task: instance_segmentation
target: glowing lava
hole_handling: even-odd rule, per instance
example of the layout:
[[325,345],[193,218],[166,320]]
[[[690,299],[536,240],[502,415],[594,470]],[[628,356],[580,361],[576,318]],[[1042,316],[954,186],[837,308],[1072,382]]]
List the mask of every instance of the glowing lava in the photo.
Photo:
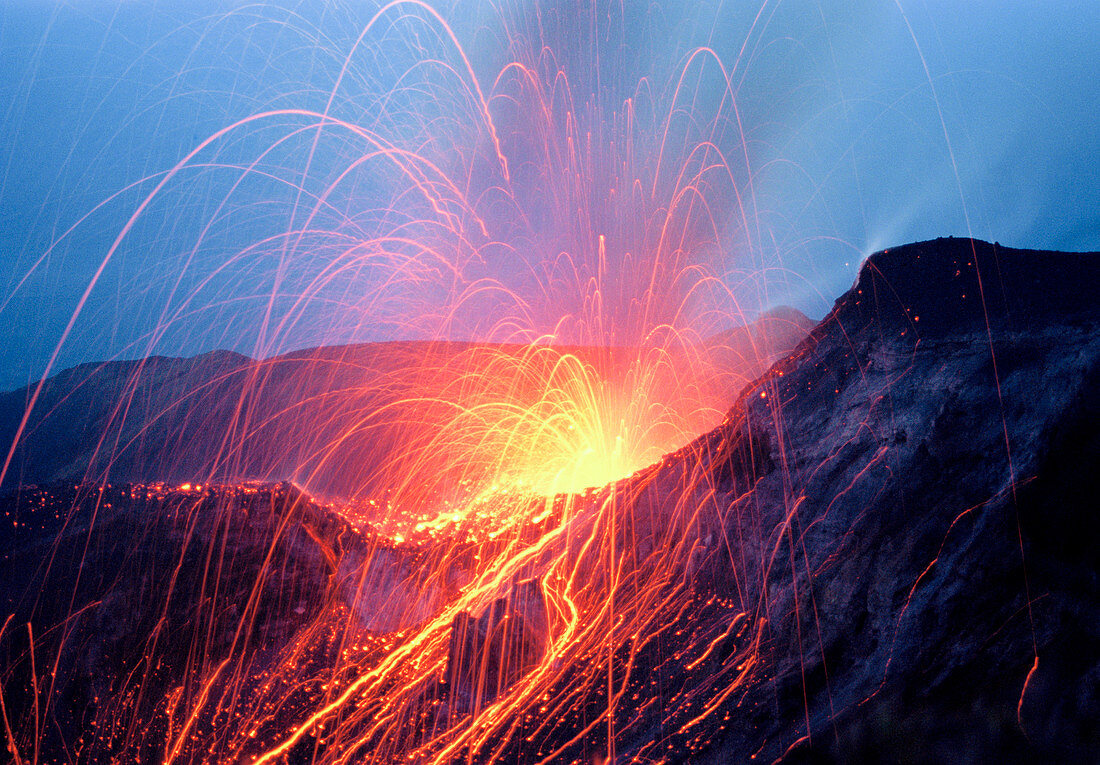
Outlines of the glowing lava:
[[[226,659],[214,661],[213,626],[187,656],[188,681],[160,704],[165,759],[278,761],[305,746],[322,762],[490,760],[520,745],[546,763],[593,735],[613,760],[617,729],[646,729],[654,720],[631,705],[646,681],[635,667],[666,659],[652,651],[669,625],[691,631],[692,615],[705,609],[723,624],[674,658],[688,677],[718,645],[733,662],[669,701],[684,731],[727,698],[753,664],[753,644],[731,602],[695,603],[686,585],[695,551],[712,534],[704,453],[688,455],[669,508],[653,499],[643,474],[623,496],[613,482],[638,471],[717,424],[740,386],[766,362],[769,350],[712,339],[744,320],[733,291],[735,253],[751,250],[748,197],[731,162],[743,144],[727,69],[710,48],[698,48],[661,77],[615,68],[613,83],[591,69],[609,33],[625,37],[628,24],[619,5],[603,29],[557,55],[538,15],[502,10],[499,68],[473,62],[449,23],[428,4],[409,0],[382,7],[345,54],[323,109],[272,108],[225,127],[163,174],[120,232],[103,265],[125,248],[131,231],[163,204],[170,215],[190,173],[230,179],[222,197],[197,206],[212,210],[192,248],[192,268],[171,291],[149,351],[198,305],[235,327],[237,302],[259,308],[243,314],[256,359],[268,359],[309,337],[345,343],[365,328],[426,341],[409,363],[390,370],[349,370],[351,383],[283,411],[263,411],[264,390],[325,369],[307,359],[255,364],[224,432],[210,439],[219,471],[230,474],[251,435],[280,422],[273,451],[295,447],[308,455],[295,477],[307,488],[334,470],[361,470],[363,486],[384,484],[387,496],[353,496],[348,515],[381,531],[358,547],[322,528],[309,531],[332,566],[318,619],[280,652],[257,660],[249,641],[252,617],[246,609]],[[124,733],[105,735],[104,751],[139,750],[156,725],[134,719]],[[137,716],[142,685],[126,680],[118,703]],[[226,257],[215,245],[240,229],[255,239]],[[286,216],[255,216],[256,198],[289,205]],[[117,413],[144,383],[141,367],[129,381]],[[245,137],[261,141],[263,149],[245,158],[236,155]],[[219,567],[196,597],[216,600]],[[304,660],[328,646],[341,648],[324,663]],[[358,79],[358,61],[387,62]],[[527,626],[493,638],[507,619]],[[457,351],[446,344],[455,338],[472,339]],[[271,573],[264,562],[256,587]]]

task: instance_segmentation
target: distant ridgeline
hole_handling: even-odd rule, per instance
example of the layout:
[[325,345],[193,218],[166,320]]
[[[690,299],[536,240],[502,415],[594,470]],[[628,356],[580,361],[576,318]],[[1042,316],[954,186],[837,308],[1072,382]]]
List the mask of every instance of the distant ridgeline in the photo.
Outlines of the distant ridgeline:
[[[142,360],[85,364],[59,373],[45,382],[20,438],[3,486],[64,480],[125,481],[296,480],[325,495],[349,496],[356,492],[383,494],[391,477],[379,471],[389,455],[408,447],[401,437],[409,412],[397,406],[405,396],[423,401],[439,395],[438,387],[462,388],[438,372],[495,364],[523,379],[547,375],[560,354],[573,354],[582,362],[612,367],[608,374],[620,374],[635,358],[635,349],[567,348],[542,350],[534,363],[500,364],[501,356],[524,354],[526,347],[467,343],[402,341],[314,348],[259,361],[223,350],[188,358],[153,357]],[[803,315],[789,307],[765,314],[755,322],[705,339],[702,351],[711,362],[698,403],[721,413],[730,406],[741,388],[802,340],[814,324]],[[0,442],[7,451],[18,431],[36,384],[0,395]],[[690,359],[675,359],[676,347],[664,362],[673,370],[686,370]]]

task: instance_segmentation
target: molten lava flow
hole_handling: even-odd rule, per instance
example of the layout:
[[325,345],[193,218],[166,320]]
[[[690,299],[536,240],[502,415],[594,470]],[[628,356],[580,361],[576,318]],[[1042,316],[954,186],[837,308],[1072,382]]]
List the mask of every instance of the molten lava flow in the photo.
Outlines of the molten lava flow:
[[[540,18],[502,10],[499,67],[487,77],[444,18],[428,4],[411,0],[382,7],[345,54],[322,109],[271,108],[228,126],[203,142],[163,176],[121,230],[104,263],[116,255],[137,223],[176,193],[188,172],[231,173],[225,198],[196,206],[211,212],[189,257],[195,269],[238,227],[256,240],[209,265],[190,294],[182,277],[167,297],[154,345],[199,304],[236,327],[235,301],[259,306],[246,318],[257,363],[224,375],[240,383],[221,429],[186,432],[212,455],[204,480],[247,473],[276,476],[285,452],[296,455],[295,480],[310,489],[338,476],[356,488],[336,504],[360,529],[306,526],[329,569],[315,618],[279,647],[251,643],[264,584],[279,573],[290,522],[273,523],[269,553],[260,557],[252,592],[241,605],[218,599],[235,566],[256,563],[209,530],[194,612],[209,622],[180,654],[183,676],[146,720],[143,674],[121,678],[97,737],[82,750],[91,759],[156,748],[166,761],[434,762],[615,757],[616,740],[645,741],[635,756],[659,759],[674,745],[687,752],[700,744],[698,723],[720,713],[754,665],[756,634],[732,599],[698,597],[689,586],[700,556],[720,533],[711,480],[721,449],[696,437],[718,423],[741,386],[768,362],[765,345],[732,343],[727,331],[744,320],[732,286],[753,269],[730,264],[753,245],[743,168],[730,165],[742,144],[728,71],[709,48],[698,48],[664,74],[592,71],[605,30],[556,53]],[[332,345],[377,330],[422,342],[401,347],[401,363],[276,353],[318,336]],[[193,402],[222,406],[219,377],[200,390],[179,392],[154,419]],[[127,383],[110,423],[124,422],[154,365],[141,364]],[[273,231],[251,208],[261,189],[289,205]],[[240,136],[257,136],[264,149],[239,162],[220,157]],[[650,466],[677,448],[683,453],[657,486]],[[100,450],[123,449],[144,437],[103,435]],[[386,65],[354,78],[361,55]],[[235,518],[239,493],[230,494],[216,511]],[[320,376],[332,384],[315,394],[300,380]],[[609,30],[626,38],[626,18],[612,15]],[[394,66],[395,45],[412,64]],[[163,644],[150,639],[149,667]],[[225,638],[227,613],[240,616]]]
[[[600,740],[607,753],[618,736],[635,736],[658,716],[673,728],[675,738],[699,744],[692,727],[722,706],[754,666],[754,642],[734,601],[696,601],[687,583],[699,541],[714,532],[706,466],[689,450],[667,485],[655,486],[643,471],[630,482],[614,483],[667,453],[718,414],[670,350],[563,350],[534,344],[526,347],[473,347],[439,365],[422,368],[415,389],[426,393],[398,400],[404,445],[386,467],[394,478],[392,495],[347,511],[390,537],[395,551],[367,550],[357,562],[342,595],[351,613],[331,614],[346,651],[334,662],[319,666],[280,665],[256,685],[248,710],[302,705],[303,713],[289,726],[252,714],[230,721],[233,755],[270,763],[323,743],[324,760],[451,762],[454,758],[507,759],[525,751],[549,762]],[[678,678],[669,682],[672,706],[642,713],[634,705],[652,679],[638,668],[654,665]],[[662,655],[657,637],[672,625],[684,635],[674,661]],[[305,644],[325,639],[334,622],[321,619]],[[388,635],[381,644],[363,640],[372,632]],[[715,668],[713,656],[738,661]],[[324,692],[302,694],[301,688],[312,686]]]
[[620,351],[567,351],[537,345],[525,347],[472,349],[438,369],[423,370],[422,395],[401,400],[395,406],[402,410],[404,449],[395,455],[395,494],[420,505],[433,496],[451,496],[453,485],[468,487],[475,496],[506,490],[548,497],[606,485],[656,461],[720,419],[722,393],[700,387],[698,362],[690,375],[680,374],[666,353],[648,353],[631,349]]

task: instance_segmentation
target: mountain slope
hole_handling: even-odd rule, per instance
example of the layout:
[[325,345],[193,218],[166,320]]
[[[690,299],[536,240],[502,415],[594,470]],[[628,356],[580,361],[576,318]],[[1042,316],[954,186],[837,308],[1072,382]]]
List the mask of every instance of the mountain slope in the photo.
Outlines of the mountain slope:
[[[391,739],[376,733],[373,700],[353,698],[330,714],[337,729],[296,727],[330,697],[331,684],[353,682],[444,602],[469,586],[476,558],[492,548],[444,535],[398,543],[353,527],[288,487],[155,490],[140,489],[137,518],[125,514],[136,490],[55,490],[8,495],[1,506],[12,526],[0,574],[25,584],[8,601],[15,616],[4,634],[4,691],[25,744],[39,723],[25,681],[34,655],[25,623],[34,620],[36,561],[79,597],[33,627],[47,642],[79,637],[62,666],[123,678],[120,668],[149,664],[150,609],[165,578],[181,581],[180,611],[165,623],[189,636],[185,663],[157,662],[148,689],[174,689],[197,705],[209,686],[229,700],[198,720],[181,761],[199,761],[288,741],[288,762],[329,761],[352,751],[379,759],[439,741],[470,722],[469,712],[525,684],[561,620],[561,589],[548,590],[537,567],[564,554],[578,582],[572,603],[595,591],[593,617],[574,629],[597,637],[571,653],[567,644],[540,666],[539,697],[554,699],[554,715],[519,705],[473,748],[451,752],[460,761],[590,761],[614,750],[616,762],[1094,762],[1100,743],[1100,516],[1095,509],[1095,476],[1100,468],[1100,304],[1090,292],[1100,280],[1100,255],[1019,251],[975,241],[947,239],[909,245],[872,255],[852,288],[793,352],[744,389],[720,426],[642,472],[578,499],[568,523],[536,554],[526,554],[559,524],[565,497],[503,541],[525,556],[482,611],[461,611],[435,631],[434,672],[414,672]],[[158,751],[163,732],[150,724],[104,735],[101,751]],[[250,590],[255,618],[235,641],[236,603]],[[172,707],[172,694],[162,699],[111,699],[127,711]],[[58,714],[58,741],[76,741],[82,720]],[[78,588],[68,578],[81,561],[105,574]],[[239,560],[204,576],[215,548]],[[224,651],[237,652],[231,680],[218,675]],[[65,678],[59,689],[96,687],[96,680]],[[225,495],[224,514],[204,513],[205,503]],[[344,640],[371,660],[343,659]],[[259,720],[257,741],[235,722]],[[107,523],[94,535],[88,519],[100,511]],[[294,671],[273,678],[276,655]],[[53,709],[93,709],[64,698]],[[158,656],[185,650],[161,642]],[[488,667],[491,688],[477,678]]]
[[[736,596],[761,629],[761,674],[739,698],[730,728],[711,748],[711,761],[872,761],[886,757],[917,762],[1087,760],[1100,748],[1100,564],[1092,540],[1100,530],[1091,478],[1100,466],[1100,308],[1091,288],[1100,282],[1100,255],[1019,251],[967,240],[937,240],[879,252],[865,263],[855,284],[797,351],[744,391],[722,428],[693,446],[708,458],[725,544],[709,550],[706,581],[720,592]],[[752,460],[734,457],[752,444]]]

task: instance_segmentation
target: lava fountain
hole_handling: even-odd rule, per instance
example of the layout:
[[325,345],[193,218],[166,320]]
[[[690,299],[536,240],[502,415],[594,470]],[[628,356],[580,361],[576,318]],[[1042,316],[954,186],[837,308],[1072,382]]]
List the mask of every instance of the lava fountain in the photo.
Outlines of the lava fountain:
[[[568,20],[539,6],[498,8],[493,23],[469,28],[418,0],[399,0],[378,9],[351,48],[334,55],[336,73],[319,109],[276,103],[207,136],[174,166],[143,180],[143,194],[103,259],[99,273],[168,228],[185,266],[165,279],[156,326],[129,349],[149,357],[202,318],[213,344],[228,338],[259,360],[233,373],[240,385],[219,428],[185,436],[208,452],[197,486],[261,476],[291,478],[354,524],[362,541],[348,547],[315,528],[309,534],[331,558],[331,573],[306,624],[283,649],[253,644],[255,611],[228,610],[220,586],[243,571],[224,559],[225,537],[209,517],[234,517],[242,497],[262,489],[209,490],[202,501],[181,504],[186,538],[213,560],[196,593],[181,682],[158,697],[146,671],[117,679],[76,756],[89,762],[144,753],[167,761],[350,762],[553,761],[616,756],[616,740],[647,740],[639,759],[697,746],[753,668],[756,633],[736,601],[698,600],[688,586],[700,546],[719,530],[708,468],[732,457],[697,436],[718,424],[741,384],[763,369],[773,351],[766,337],[729,331],[746,321],[739,303],[758,272],[752,174],[735,98],[744,63],[696,46],[658,71],[639,70],[662,31],[651,23],[639,42],[625,5],[594,3]],[[152,369],[143,362],[128,374],[96,453],[107,467],[86,477],[101,483],[124,444],[118,437]],[[310,338],[331,346],[366,334],[403,339],[400,362],[360,364],[347,353],[286,354]],[[268,393],[306,378],[330,380],[332,389],[272,408]],[[257,433],[281,456],[294,454],[293,476],[247,460]],[[256,591],[273,575],[288,526],[277,524],[255,575]],[[168,407],[218,405],[214,383],[181,393]],[[681,449],[674,493],[647,468]],[[13,751],[26,752],[33,734],[24,729],[8,736]],[[654,694],[649,686],[674,664],[678,679]],[[663,646],[671,629],[684,647],[667,656]],[[310,501],[293,492],[280,501],[299,510]],[[58,348],[81,319],[82,300]],[[150,639],[147,660],[164,647]],[[189,496],[190,484],[163,497]]]

